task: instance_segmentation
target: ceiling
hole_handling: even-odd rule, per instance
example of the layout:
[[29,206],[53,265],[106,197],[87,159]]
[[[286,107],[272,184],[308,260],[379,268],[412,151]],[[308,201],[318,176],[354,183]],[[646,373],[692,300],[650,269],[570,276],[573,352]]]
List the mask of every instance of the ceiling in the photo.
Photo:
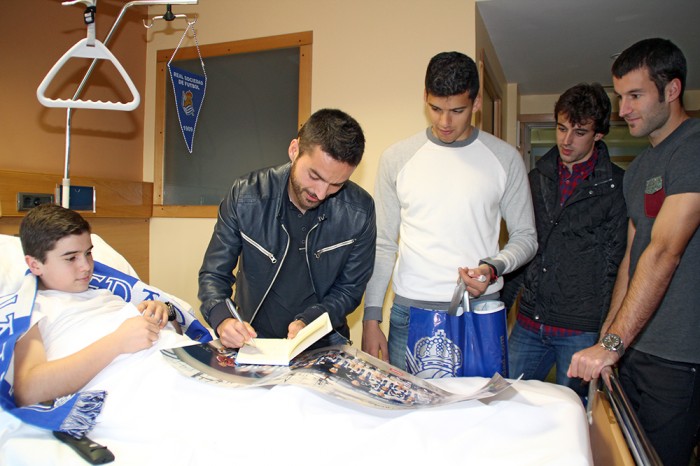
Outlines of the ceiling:
[[685,54],[689,69],[686,89],[700,89],[700,0],[477,0],[477,7],[483,19],[508,82],[517,83],[520,95],[545,94],[559,94],[579,82],[599,82],[605,86],[611,86],[610,68],[614,60],[613,56],[638,40],[651,37],[662,37],[672,40]]

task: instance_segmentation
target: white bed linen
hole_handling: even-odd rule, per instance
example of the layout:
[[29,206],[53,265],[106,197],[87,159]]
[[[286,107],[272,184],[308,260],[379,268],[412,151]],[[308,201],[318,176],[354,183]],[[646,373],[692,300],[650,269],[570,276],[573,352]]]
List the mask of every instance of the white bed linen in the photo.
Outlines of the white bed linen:
[[[159,465],[280,464],[298,465],[419,464],[424,461],[436,464],[535,465],[592,465],[584,410],[575,394],[567,388],[535,381],[520,381],[500,395],[485,400],[469,401],[447,406],[406,411],[387,411],[363,407],[322,395],[306,388],[290,386],[236,389],[220,387],[184,377],[167,363],[159,352],[150,350],[122,360],[105,371],[90,383],[91,388],[101,387],[110,390],[105,407],[89,437],[109,447],[116,457],[115,465]],[[47,432],[22,423],[3,411],[0,415],[0,464],[16,466],[31,465],[86,465],[81,458]],[[438,380],[439,385],[449,390],[471,392],[484,385],[487,380],[480,378]]]
[[[341,465],[407,464],[534,465],[592,465],[585,412],[577,396],[567,388],[536,381],[520,381],[496,397],[439,407],[404,411],[388,411],[365,407],[323,395],[306,388],[290,386],[236,389],[216,386],[185,377],[165,361],[158,349],[182,345],[186,341],[172,332],[161,332],[161,338],[155,348],[117,359],[86,386],[108,390],[106,403],[90,438],[109,447],[116,457],[114,465],[162,465],[175,466],[232,464]],[[86,466],[86,462],[49,432],[23,423],[4,411],[0,411],[0,465],[14,466],[35,465]],[[14,260],[0,260],[0,288],[12,286],[4,278],[21,276],[25,269],[17,239],[0,234],[0,258]],[[439,379],[436,384],[451,391],[471,393],[487,383],[483,378]],[[102,322],[90,318],[64,326],[61,333],[80,329],[83,335],[96,335],[96,327],[119,324]],[[133,315],[133,308],[124,307],[124,316]],[[17,271],[3,270],[10,263]],[[104,249],[111,254],[111,249],[105,242]]]

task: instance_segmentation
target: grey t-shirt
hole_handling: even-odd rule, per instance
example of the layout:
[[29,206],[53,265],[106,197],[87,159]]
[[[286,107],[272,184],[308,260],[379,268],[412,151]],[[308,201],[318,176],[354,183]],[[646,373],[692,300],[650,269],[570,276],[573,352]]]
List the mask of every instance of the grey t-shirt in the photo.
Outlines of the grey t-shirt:
[[[631,250],[630,277],[633,275],[641,255],[650,242],[654,221],[666,197],[682,193],[700,192],[700,119],[688,119],[657,146],[648,149],[637,156],[626,172],[624,180],[624,192],[630,218],[634,223],[636,230]],[[697,229],[689,242],[659,308],[631,346],[638,350],[669,360],[700,364],[700,338],[698,334],[700,327],[700,233]]]

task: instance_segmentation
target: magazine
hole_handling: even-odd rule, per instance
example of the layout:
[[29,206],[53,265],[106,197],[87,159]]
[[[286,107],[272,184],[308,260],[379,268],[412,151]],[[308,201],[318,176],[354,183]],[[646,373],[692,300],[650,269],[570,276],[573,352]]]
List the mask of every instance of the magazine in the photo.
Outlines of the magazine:
[[480,399],[494,396],[511,386],[511,382],[505,380],[497,373],[481,388],[471,394],[456,394],[440,388],[423,379],[418,378],[351,346],[333,346],[305,352],[293,359],[289,366],[255,365],[235,365],[237,351],[222,346],[218,339],[211,342],[161,351],[168,361],[184,375],[205,382],[233,388],[287,384],[304,386],[332,396],[364,405],[384,409],[408,409],[438,406],[461,401]]

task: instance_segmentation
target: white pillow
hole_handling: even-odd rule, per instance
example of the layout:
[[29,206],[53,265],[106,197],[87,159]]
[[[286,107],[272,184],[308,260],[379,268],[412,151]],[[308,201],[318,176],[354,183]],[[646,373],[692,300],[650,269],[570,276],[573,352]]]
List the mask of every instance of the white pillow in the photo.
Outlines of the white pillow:
[[[0,296],[4,296],[15,292],[19,289],[24,275],[28,268],[24,259],[24,255],[19,237],[0,234]],[[134,277],[138,277],[135,271],[124,257],[115,250],[100,237],[93,233],[91,237],[93,245],[93,258],[98,261]]]

